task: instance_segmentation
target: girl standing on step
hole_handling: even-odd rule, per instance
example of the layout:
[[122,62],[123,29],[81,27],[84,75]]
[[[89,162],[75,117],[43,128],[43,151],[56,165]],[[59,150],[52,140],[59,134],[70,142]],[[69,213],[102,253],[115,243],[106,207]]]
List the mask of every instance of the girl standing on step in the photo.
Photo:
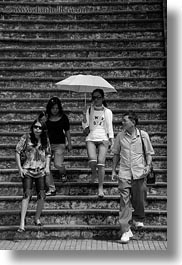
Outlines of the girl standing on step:
[[[46,174],[50,174],[50,165],[51,151],[49,141],[47,137],[45,125],[37,118],[32,124],[30,129],[30,133],[28,133],[22,136],[16,147],[16,160],[20,175],[22,179],[23,189],[23,195],[21,211],[21,218],[20,225],[17,231],[21,233],[25,231],[25,218],[28,207],[28,205],[32,195],[33,182],[35,182],[37,197],[37,208],[34,223],[39,226],[41,225],[40,218],[43,209],[45,197],[45,193],[44,180]],[[24,153],[24,160],[22,160],[22,156]]]
[[[109,147],[114,144],[114,137],[112,119],[113,119],[113,115],[111,110],[107,108],[106,102],[104,98],[104,93],[102,89],[95,89],[92,93],[92,103],[90,107],[84,112],[82,126],[87,135],[86,138],[86,143],[89,162],[89,165],[91,169],[92,174],[91,181],[94,182],[97,175],[97,168],[98,170],[98,197],[104,197],[103,186],[104,179],[105,175],[105,165],[106,155]],[[98,150],[98,155],[96,154]]]
[[[64,164],[64,155],[66,147],[66,138],[68,143],[67,149],[70,151],[72,150],[70,131],[70,125],[69,120],[66,114],[64,113],[60,99],[58,97],[54,96],[48,101],[46,109],[46,115],[47,117],[45,122],[47,127],[47,131],[51,146],[52,154],[54,157],[54,166],[58,169],[62,179],[62,181],[66,181],[67,179],[66,174],[66,170]],[[46,196],[55,195],[56,191],[54,182],[52,174],[50,174],[46,176],[46,184],[48,187],[48,191],[46,192]]]

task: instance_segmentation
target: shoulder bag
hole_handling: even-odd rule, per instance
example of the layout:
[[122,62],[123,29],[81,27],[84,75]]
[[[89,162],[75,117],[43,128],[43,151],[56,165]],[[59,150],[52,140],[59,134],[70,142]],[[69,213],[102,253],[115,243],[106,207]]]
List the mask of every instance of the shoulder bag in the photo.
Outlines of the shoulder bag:
[[[146,175],[147,183],[148,184],[155,184],[156,180],[156,178],[155,173],[153,168],[153,164],[151,162],[150,169],[150,170],[147,176]],[[145,147],[144,142],[142,138],[141,132],[139,129],[142,145],[143,155],[146,163],[147,165],[147,161]]]

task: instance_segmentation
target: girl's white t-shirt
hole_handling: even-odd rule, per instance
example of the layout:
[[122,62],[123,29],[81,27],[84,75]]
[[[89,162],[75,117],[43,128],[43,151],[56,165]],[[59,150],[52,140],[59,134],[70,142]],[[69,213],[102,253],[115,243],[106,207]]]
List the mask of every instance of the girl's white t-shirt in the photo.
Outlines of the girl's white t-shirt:
[[104,124],[105,120],[104,110],[94,110],[92,124],[92,132],[91,130],[89,134],[86,138],[86,141],[99,141],[108,140],[108,138],[107,133],[106,133]]

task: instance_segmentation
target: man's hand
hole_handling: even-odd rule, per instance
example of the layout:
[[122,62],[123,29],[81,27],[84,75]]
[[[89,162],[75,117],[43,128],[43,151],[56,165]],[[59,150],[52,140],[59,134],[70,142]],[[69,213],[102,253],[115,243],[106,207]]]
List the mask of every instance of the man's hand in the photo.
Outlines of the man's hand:
[[149,173],[150,171],[150,165],[146,165],[144,168],[144,174],[143,174],[145,178]]

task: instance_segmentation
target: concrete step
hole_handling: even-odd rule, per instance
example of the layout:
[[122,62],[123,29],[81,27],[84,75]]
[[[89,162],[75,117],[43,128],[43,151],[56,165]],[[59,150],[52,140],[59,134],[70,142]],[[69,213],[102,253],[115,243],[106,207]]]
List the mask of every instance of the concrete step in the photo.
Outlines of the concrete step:
[[141,36],[143,37],[141,38],[155,38],[162,37],[163,33],[163,30],[159,28],[157,29],[149,29],[151,28],[141,29],[139,28],[134,30],[130,29],[126,30],[118,29],[113,29],[107,30],[109,29],[93,30],[69,30],[65,31],[61,30],[46,30],[38,29],[33,31],[28,29],[26,30],[19,29],[13,30],[2,30],[1,33],[1,37],[4,38],[20,38],[33,39],[31,38],[39,39],[37,38],[46,39],[55,39],[60,38],[67,39],[71,38],[74,40],[76,40],[80,38],[83,39],[90,38],[88,39],[109,38],[113,38],[119,36],[125,38],[127,37],[132,38],[137,38]]
[[[106,100],[108,104],[108,107],[115,109],[119,108],[124,109],[134,108],[139,110],[146,109],[151,110],[152,113],[156,109],[161,109],[166,108],[167,101],[167,97],[150,98],[152,97],[131,97],[119,98],[117,93],[107,93]],[[27,97],[28,98],[23,97],[17,98],[18,97],[12,98],[5,97],[0,99],[1,109],[5,109],[5,110],[9,108],[10,103],[12,110],[16,111],[16,109],[24,109],[24,110],[28,109],[32,112],[34,110],[39,109],[38,114],[40,110],[45,110],[47,103],[50,98]],[[64,92],[68,97],[62,97],[61,100],[63,104],[63,108],[68,108],[72,109],[77,108],[80,112],[83,108],[83,104],[86,99],[83,97],[84,93],[79,93],[75,92],[72,97],[69,97],[69,91]],[[91,105],[91,94],[87,92],[86,98],[87,96],[87,105]],[[80,98],[77,97],[80,96]]]
[[[1,127],[0,132],[5,132],[12,131],[15,133],[20,131],[20,130],[24,133],[29,132],[30,125],[32,124],[32,121],[0,121],[0,123]],[[149,131],[153,130],[153,132],[157,134],[158,133],[162,132],[165,133],[167,132],[167,128],[166,121],[164,120],[158,121],[150,120],[147,121],[140,121],[140,128],[142,128],[144,130]],[[78,132],[83,134],[81,126],[81,122],[76,122],[70,121],[71,127],[71,131],[74,133]],[[120,131],[121,127],[121,126],[120,122],[114,121],[113,125],[115,133],[117,133]],[[83,139],[84,139],[82,134],[81,142],[83,142],[82,138]]]
[[[119,240],[121,236],[119,231],[120,227],[117,225],[58,225],[45,225],[41,228],[34,226],[26,226],[26,233],[21,234],[16,232],[18,227],[19,226],[6,226],[0,226],[0,239],[12,240],[33,239],[49,239],[53,238],[62,239],[90,239],[88,238],[97,239],[103,239],[108,240],[115,239]],[[134,231],[136,240],[167,240],[167,226],[160,226],[162,225],[156,226],[151,225],[144,228]]]
[[160,9],[140,11],[141,10],[119,10],[117,7],[117,10],[102,10],[96,11],[98,10],[91,11],[83,10],[83,12],[78,13],[77,11],[67,12],[61,13],[63,12],[43,12],[39,13],[35,12],[27,12],[27,10],[26,9],[24,13],[23,10],[18,11],[18,7],[16,7],[16,10],[11,12],[3,12],[4,17],[7,19],[16,19],[16,17],[19,19],[25,19],[29,18],[30,20],[34,19],[36,20],[40,19],[44,19],[51,20],[52,18],[57,19],[69,20],[73,20],[77,19],[78,21],[81,20],[85,19],[92,20],[100,19],[104,20],[105,18],[112,19],[129,19],[127,18],[134,19],[148,19],[152,20],[153,19],[157,19],[161,17],[162,10]]
[[[35,119],[42,110],[42,108],[38,109],[10,109],[1,109],[0,107],[0,119],[3,120],[31,120]],[[142,120],[162,120],[167,119],[167,112],[166,108],[160,109],[155,109],[157,108],[153,109],[135,109],[135,113],[137,113]],[[80,120],[82,116],[82,110],[77,108],[67,109],[65,109],[66,105],[65,103],[64,106],[64,111],[70,120]],[[130,111],[132,109],[117,109],[109,108],[112,110],[113,114],[115,120],[122,120],[123,115],[126,111]]]
[[[84,168],[88,166],[88,157],[86,156],[75,156],[65,155],[65,161],[66,165],[68,168],[73,167],[80,167]],[[15,156],[0,156],[1,169],[2,168],[16,168]],[[153,162],[154,168],[166,168],[167,166],[167,156],[154,156],[153,158]],[[111,168],[112,166],[112,157],[111,155],[107,155],[106,160],[106,168]]]
[[[116,89],[121,88],[126,88],[145,87],[151,87],[149,88],[156,87],[166,88],[167,86],[166,78],[158,79],[160,78],[151,79],[153,78],[140,78],[142,77],[136,78],[129,78],[125,77],[121,78],[116,78],[109,76],[110,77],[103,76],[107,81],[113,85]],[[54,91],[55,83],[62,80],[67,77],[60,77],[59,80],[54,78],[50,80],[51,79],[37,78],[29,78],[21,77],[14,79],[14,76],[13,79],[8,78],[1,80],[0,78],[0,87],[13,87],[11,86],[18,87],[22,87],[20,88],[28,87],[33,90],[38,87],[41,88],[45,88],[45,92],[47,87],[48,89],[52,88]],[[76,93],[66,92],[68,93],[64,95],[75,95],[77,98]]]
[[69,48],[70,47],[72,47],[68,45],[70,44],[75,47],[79,44],[79,47],[83,47],[87,44],[87,47],[102,47],[106,48],[114,45],[119,48],[121,44],[125,47],[129,45],[133,48],[133,43],[141,47],[141,45],[144,46],[148,47],[152,46],[157,47],[163,47],[163,38],[161,37],[142,37],[140,36],[136,38],[136,37],[125,38],[118,36],[119,37],[107,38],[100,38],[94,39],[90,38],[90,39],[85,38],[73,39],[74,40],[67,38],[62,39],[58,38],[47,39],[41,38],[6,38],[0,37],[0,42],[6,45],[10,43],[13,43],[14,45],[18,43],[20,48],[22,44],[28,44],[32,46],[35,45],[39,47],[41,44],[43,48],[44,46],[42,45],[54,47],[59,44],[60,49],[65,44],[67,44]]
[[[64,79],[63,77],[48,77],[50,78],[44,77],[35,77],[14,76],[10,77],[0,77],[0,85],[3,86],[12,86],[13,84],[16,86],[28,86],[33,87],[38,86],[43,87],[44,85],[48,86],[47,85],[51,86],[51,85]],[[131,86],[152,86],[162,86],[166,87],[166,77],[138,77],[119,77],[103,76],[107,81],[114,84],[117,83],[118,86],[123,86],[123,83],[125,87]],[[85,72],[81,73],[84,74],[84,73]]]
[[[16,76],[12,76],[11,78],[9,77],[0,77],[0,86],[12,86],[13,84],[16,86],[28,86],[33,87],[38,86],[43,87],[44,85],[47,86],[51,86],[60,81],[64,78],[63,77],[57,78],[59,77],[36,77]],[[123,86],[123,83],[127,87],[132,85],[134,86],[138,85],[145,86],[143,85],[149,86],[153,86],[151,85],[157,86],[161,85],[162,86],[166,86],[166,78],[165,76],[159,77],[144,77],[146,76],[140,77],[128,77],[126,76],[121,79],[121,77],[113,77],[109,76],[107,77],[103,76],[103,78],[107,79],[108,82],[115,84],[117,83],[117,86]],[[84,71],[82,74],[86,74]],[[70,72],[69,77],[71,74]],[[97,74],[100,75],[100,73]],[[68,96],[68,91],[67,94]]]
[[[21,66],[18,70],[18,66],[17,68],[11,71],[11,67],[9,70],[9,67],[4,67],[4,71],[2,66],[0,72],[1,76],[1,80],[5,78],[9,78],[9,73],[10,71],[15,78],[20,77],[24,75],[27,78],[31,78],[34,76],[42,78],[42,76],[46,76],[46,78],[52,78],[52,76],[59,78],[60,74],[64,73],[67,76],[72,75],[76,75],[79,71],[80,73],[84,71],[84,74],[90,74],[103,76],[104,75],[112,75],[116,77],[119,77],[124,75],[130,78],[134,78],[140,76],[145,76],[145,78],[162,78],[165,76],[166,72],[166,68],[162,66],[157,66],[154,68],[150,67],[152,66],[146,67],[142,67],[139,70],[140,66],[134,67],[115,67],[111,68],[106,66],[104,67],[100,66],[100,63],[93,67],[93,63],[91,63],[89,67],[88,64],[81,64],[80,62],[81,67],[76,67],[71,69],[71,67],[67,68],[59,68],[40,68],[35,68],[29,71],[28,69],[24,68],[24,70],[20,69],[25,65],[21,63]],[[112,67],[112,62],[111,65]]]
[[[55,182],[57,193],[57,195],[72,195],[70,196],[77,195],[75,196],[82,195],[96,195],[98,194],[98,180],[96,180],[97,182],[95,183],[83,182],[85,183],[76,182],[72,182],[70,181],[66,183],[63,183],[60,178],[59,182]],[[22,184],[19,177],[19,182],[0,182],[0,192],[1,196],[13,196],[11,195],[17,196],[21,196],[22,194]],[[111,195],[119,195],[118,186],[119,185],[115,182],[116,183],[110,182],[105,182],[104,185],[104,194],[108,196]],[[167,194],[167,184],[163,182],[159,182],[152,186],[155,189],[156,195],[166,196]]]
[[124,19],[125,17],[134,18],[143,18],[146,16],[154,18],[160,17],[162,10],[161,5],[150,7],[146,5],[142,7],[142,6],[136,10],[135,6],[129,5],[131,4],[123,6],[121,2],[117,4],[117,6],[115,2],[113,5],[108,5],[103,3],[102,7],[99,2],[93,6],[90,2],[90,5],[80,4],[76,6],[72,3],[70,7],[69,3],[67,6],[63,5],[58,5],[53,7],[51,4],[47,4],[47,6],[41,6],[38,4],[32,7],[26,3],[19,5],[19,3],[15,6],[11,3],[2,10],[3,15],[7,18],[18,16],[18,18],[27,18],[27,17],[31,19],[31,17],[44,19],[45,18],[49,19],[53,17],[56,18],[60,17],[66,19],[71,19],[73,16],[73,19],[77,18],[82,18],[86,17],[88,18],[92,15],[92,19],[96,14],[100,19],[100,16],[106,16],[110,17],[110,15],[118,15],[122,14]]
[[[120,199],[119,195],[106,195],[103,199],[99,199],[97,195],[58,195],[54,196],[50,196],[46,198],[45,202],[44,209],[62,209],[66,210],[71,209],[80,209],[84,210],[89,209],[108,209],[112,210],[115,209],[119,210],[119,205]],[[148,195],[147,197],[146,210],[158,210],[158,211],[167,209],[167,196],[157,195]],[[0,196],[0,206],[2,210],[10,210],[15,209],[20,210],[21,206],[22,195],[20,196],[10,195],[12,196]],[[29,209],[34,209],[35,211],[36,205],[36,196],[32,196],[32,200],[31,200],[29,205]]]
[[18,44],[17,47],[0,47],[0,53],[1,59],[5,59],[9,57],[15,58],[22,57],[26,57],[29,61],[29,57],[34,59],[39,58],[46,58],[44,59],[61,57],[62,59],[67,58],[88,58],[88,57],[93,59],[94,60],[99,57],[101,58],[107,55],[107,57],[111,57],[116,58],[119,56],[124,57],[131,56],[135,57],[148,56],[160,56],[160,57],[164,56],[164,51],[163,47],[153,47],[149,48],[141,47],[135,47],[131,48],[125,47],[111,48],[113,47],[107,48],[81,48],[64,48],[60,50],[60,48],[29,48],[31,47],[20,48],[19,48]]
[[[132,77],[135,72],[140,71],[146,71],[146,78],[148,72],[154,75],[155,71],[158,70],[159,76],[164,75],[165,65],[165,57],[151,57],[147,56],[137,57],[116,57],[98,57],[90,58],[86,57],[80,58],[63,58],[59,57],[55,58],[40,58],[36,57],[32,58],[23,57],[19,57],[11,58],[13,57],[5,58],[0,58],[1,60],[0,71],[1,69],[2,74],[12,70],[13,75],[22,73],[28,76],[27,73],[37,72],[37,78],[38,76],[38,72],[55,72],[59,71],[62,72],[65,67],[65,76],[72,75],[69,73],[66,72],[72,71],[74,75],[75,71],[80,72],[87,72],[91,70],[95,71],[103,73],[103,75],[110,77],[114,70],[116,74],[112,76],[117,78],[116,71],[132,71],[127,77]],[[31,62],[33,68],[29,68]],[[11,63],[14,63],[14,67],[12,67]],[[42,63],[45,65],[42,68]],[[17,69],[19,65],[20,69]],[[82,68],[85,67],[85,70]]]
[[[160,61],[156,66],[149,65],[147,66],[136,65],[132,66],[119,66],[115,64],[117,63],[111,62],[110,63],[110,68],[107,61],[103,67],[103,65],[98,63],[93,67],[93,62],[89,63],[88,61],[86,65],[84,63],[80,63],[80,67],[75,66],[74,69],[72,65],[72,74],[73,73],[74,75],[74,71],[83,71],[85,66],[85,73],[86,71],[90,71],[92,70],[94,76],[94,71],[100,71],[105,73],[105,75],[108,75],[108,73],[113,74],[114,71],[116,76],[118,75],[116,74],[121,72],[119,71],[126,71],[130,72],[130,76],[132,76],[136,74],[140,74],[140,70],[142,74],[142,72],[146,72],[146,76],[150,74],[154,74],[156,70],[157,71],[159,75],[164,75],[165,71],[165,66],[162,64],[165,63]],[[31,75],[34,71],[38,77],[38,75],[39,71],[42,75],[42,73],[49,74],[52,72],[56,73],[57,71],[61,72],[65,70],[66,75],[67,75],[67,71],[70,71],[71,69],[70,67],[65,67],[63,70],[63,67],[54,66],[54,64],[52,67],[48,66],[44,66],[44,67],[38,65],[33,68],[31,67],[26,67],[22,69],[21,67],[4,66],[4,67],[0,66],[0,70],[5,77],[10,71],[11,73],[19,75],[17,74],[24,73],[27,77],[29,72]],[[158,62],[161,58],[157,58]],[[23,67],[23,63],[21,62],[21,63]]]
[[163,27],[163,19],[161,18],[154,19],[150,20],[142,19],[129,19],[131,18],[125,19],[99,19],[95,20],[83,19],[76,22],[76,24],[74,20],[58,20],[53,19],[49,20],[45,20],[40,19],[35,21],[34,20],[13,18],[15,19],[10,20],[6,19],[0,19],[0,27],[3,28],[16,29],[18,23],[18,27],[23,29],[24,28],[34,29],[36,24],[36,28],[47,29],[53,29],[51,28],[60,29],[87,29],[91,28],[98,29],[106,28],[108,29],[129,27],[132,28],[138,27],[142,28],[159,28]]
[[[33,120],[24,121],[20,120],[11,120],[7,121],[0,121],[0,130],[1,132],[10,130],[14,132],[22,131],[27,132],[28,132],[31,124],[32,124]],[[153,130],[153,132],[167,132],[167,124],[166,120],[141,120],[140,123],[140,127],[147,131],[149,131]],[[78,131],[82,132],[81,124],[81,120],[79,121],[72,121],[71,119],[70,124],[72,133],[73,132],[78,132]],[[113,124],[113,128],[115,132],[115,133],[120,131],[121,126],[121,121],[115,121],[114,119]]]
[[[117,6],[119,5],[126,6],[130,5],[131,7],[134,6],[143,7],[143,5],[148,6],[149,9],[150,7],[151,6],[156,5],[160,5],[162,4],[162,0],[151,0],[150,2],[146,2],[146,3],[141,0],[139,1],[133,0],[133,2],[129,2],[129,3],[122,0],[114,0],[110,1],[104,0],[99,1],[97,0],[86,0],[82,2],[76,2],[71,0],[67,0],[67,1],[62,2],[62,6],[73,6],[77,7],[84,6],[108,6]],[[45,2],[44,0],[36,0],[32,2],[29,0],[25,0],[19,3],[18,4],[18,5],[23,6],[26,4],[26,6],[44,6],[49,6],[53,7],[58,6],[60,5],[58,1],[56,4],[55,0],[49,0],[49,2]],[[5,1],[0,4],[5,7],[8,2],[10,4],[8,5],[17,6],[17,3],[16,1],[12,1],[4,0]]]
[[[87,155],[86,146],[85,142],[82,143],[78,140],[77,144],[74,140],[74,143],[72,145],[73,149],[70,153],[70,154],[75,155]],[[3,143],[1,144],[0,142],[0,148],[2,157],[3,156],[9,156],[14,155],[16,144],[11,144]],[[157,144],[153,143],[153,147],[156,155],[158,156],[163,155],[167,155],[167,144]]]
[[[8,146],[9,143],[16,145],[20,138],[25,132],[21,131],[17,132],[7,131],[0,131],[0,144],[5,144]],[[154,132],[148,131],[150,138],[153,144],[166,144],[167,142],[167,133],[165,132]],[[82,131],[78,132],[72,132],[71,130],[71,134],[72,142],[75,144],[83,144],[85,141],[85,135],[84,137]],[[114,136],[118,135],[116,131]]]
[[76,20],[83,19],[93,19],[91,20],[99,19],[103,19],[106,17],[109,19],[123,18],[146,19],[161,18],[162,9],[153,8],[153,10],[148,10],[143,8],[143,10],[132,10],[127,9],[127,5],[124,10],[122,6],[101,6],[103,7],[94,5],[89,7],[84,5],[83,7],[80,6],[75,8],[73,5],[64,9],[62,6],[57,6],[57,8],[51,9],[49,5],[46,9],[46,7],[41,7],[41,8],[37,6],[37,9],[25,6],[20,6],[18,5],[14,8],[9,6],[8,9],[6,8],[3,9],[3,14],[6,19],[11,19],[16,17],[19,19],[26,19],[27,17],[31,20],[32,19],[45,19],[49,20],[52,18],[57,19],[61,18],[67,20],[67,19],[71,20],[78,19]]
[[[72,210],[65,209],[57,210],[43,210],[41,217],[42,223],[52,225],[56,224],[57,225],[115,225],[119,225],[119,210],[95,209],[90,209],[78,210],[80,209]],[[147,225],[151,225],[155,226],[162,225],[167,225],[166,219],[167,213],[165,210],[160,211],[154,210],[146,210],[146,215],[144,223]],[[7,225],[19,225],[20,221],[20,210],[1,210],[0,217],[1,215],[0,222],[0,226]],[[27,210],[27,216],[26,221],[27,225],[34,225],[34,221],[35,210]]]
[[[55,84],[51,84],[51,88],[49,84],[48,83],[47,86],[41,87],[31,87],[27,86],[23,87],[15,87],[1,86],[0,84],[0,101],[2,105],[2,103],[1,99],[8,99],[13,98],[14,100],[17,98],[22,98],[22,94],[24,98],[46,98],[47,100],[53,96],[58,96],[61,100],[65,107],[65,105],[67,100],[77,98],[77,94],[75,92],[69,91],[69,99],[68,96],[68,92],[66,91],[60,90]],[[136,98],[137,99],[144,98],[144,94],[146,98],[161,99],[165,98],[167,101],[167,91],[166,87],[127,87],[125,88],[113,83],[113,84],[117,91],[117,100],[119,96],[122,99]],[[110,98],[109,94],[106,93],[105,97],[108,103],[112,103],[113,105],[114,100]],[[84,103],[84,98],[81,94],[79,99],[78,97],[78,103],[80,100]],[[88,100],[89,104],[90,102],[90,95]],[[115,94],[113,94],[114,99],[116,98]],[[46,104],[45,101],[44,104]]]
[[[66,168],[67,172],[68,180],[68,184],[71,180],[71,182],[77,182],[86,183],[91,180],[91,172],[89,168],[88,167],[84,168],[75,167],[77,168],[71,167],[73,168]],[[0,182],[20,182],[21,180],[18,171],[17,167],[13,168],[6,168],[4,169],[0,168]],[[154,169],[156,176],[156,182],[163,183],[161,182],[167,183],[167,169],[165,168],[161,169],[157,168],[154,168]],[[105,182],[111,182],[111,168],[106,168],[105,173]],[[58,171],[52,168],[52,173],[55,181],[58,182],[60,181],[60,177]]]
[[[33,62],[32,58],[31,61],[32,68],[29,67],[30,63],[28,60],[17,60],[11,59],[7,61],[1,60],[0,69],[1,77],[1,81],[4,78],[8,78],[11,71],[12,75],[12,78],[18,78],[24,76],[26,79],[35,77],[36,79],[43,76],[46,76],[46,79],[53,77],[58,79],[64,72],[65,76],[75,75],[79,73],[90,74],[104,76],[113,76],[116,78],[122,76],[129,78],[135,78],[139,76],[147,78],[162,78],[166,76],[165,60],[160,58],[154,58],[141,60],[137,61],[132,59],[126,60],[118,57],[117,59],[113,58],[112,63],[111,60],[112,58],[106,59],[108,58],[101,59],[99,62],[98,57],[95,62],[91,59],[86,58],[86,61],[77,60],[73,63],[74,59],[66,61],[60,59],[59,61],[49,60],[46,65],[46,59],[38,62],[37,59]],[[41,64],[41,61],[44,63],[44,68]],[[15,67],[10,66],[14,64]]]
[[[35,13],[39,13],[45,11],[48,13],[52,13],[57,11],[64,13],[71,13],[75,12],[78,13],[82,13],[82,11],[100,11],[104,10],[104,11],[116,9],[117,10],[119,9],[124,10],[122,9],[131,10],[136,10],[136,5],[138,9],[138,10],[143,12],[148,11],[159,8],[161,8],[162,4],[162,1],[157,1],[153,0],[149,2],[137,1],[130,2],[122,1],[94,1],[86,0],[83,2],[69,1],[62,2],[60,7],[59,2],[57,2],[50,0],[48,2],[42,1],[36,1],[36,0],[32,2],[30,1],[15,2],[17,1],[4,1],[0,3],[0,5],[3,9],[3,13],[6,13],[8,11],[13,13],[13,11],[17,13],[18,12],[26,12],[30,11]],[[24,7],[25,5],[25,9],[21,9],[21,7]],[[45,8],[48,7],[50,8],[50,10]],[[5,8],[8,6],[9,9]],[[58,9],[55,8],[59,7]],[[16,6],[17,10],[15,8]],[[9,8],[11,7],[12,9]]]

